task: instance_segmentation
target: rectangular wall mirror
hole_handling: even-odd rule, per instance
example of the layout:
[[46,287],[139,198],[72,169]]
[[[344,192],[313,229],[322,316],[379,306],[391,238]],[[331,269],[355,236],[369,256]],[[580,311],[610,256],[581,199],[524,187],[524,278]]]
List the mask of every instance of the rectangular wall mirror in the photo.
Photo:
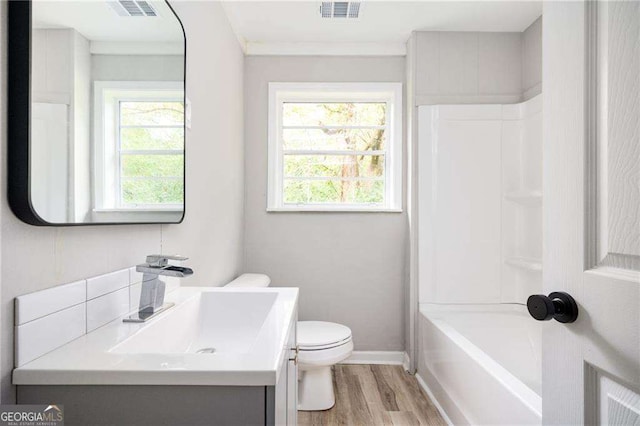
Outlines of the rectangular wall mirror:
[[181,22],[167,2],[134,0],[56,1],[9,1],[9,87],[8,194],[11,208],[20,219],[30,224],[46,226],[137,223],[180,223],[184,215],[185,173],[185,37]]

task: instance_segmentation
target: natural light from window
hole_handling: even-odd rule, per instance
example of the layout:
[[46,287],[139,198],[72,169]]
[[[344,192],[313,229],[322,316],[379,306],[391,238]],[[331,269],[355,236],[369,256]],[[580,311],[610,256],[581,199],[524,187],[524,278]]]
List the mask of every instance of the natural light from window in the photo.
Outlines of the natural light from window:
[[163,205],[182,205],[184,197],[184,126],[184,106],[182,102],[160,101],[119,101],[119,136],[120,205],[124,207],[130,206]]
[[135,215],[169,214],[184,210],[185,97],[182,82],[142,82],[98,81],[94,83],[95,103],[94,126],[94,144],[95,168],[94,172],[95,202],[94,212],[105,215],[115,212],[128,212]]
[[308,87],[283,87],[286,83],[271,84],[272,94],[271,123],[273,132],[270,139],[270,210],[399,210],[401,148],[401,125],[399,85],[381,84],[363,87],[359,84],[346,86],[323,85],[324,91],[318,91],[318,85],[313,84]]

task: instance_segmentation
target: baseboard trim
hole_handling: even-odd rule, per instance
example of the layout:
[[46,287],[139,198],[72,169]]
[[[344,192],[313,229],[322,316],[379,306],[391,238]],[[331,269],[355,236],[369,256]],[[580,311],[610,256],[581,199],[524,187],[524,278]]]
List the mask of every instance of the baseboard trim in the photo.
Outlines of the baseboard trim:
[[433,393],[426,383],[418,373],[416,372],[415,377],[418,383],[428,396],[439,412],[445,421],[448,425],[453,426],[454,424],[449,417],[439,402],[435,397]]
[[401,351],[353,351],[352,355],[340,364],[373,364],[396,365],[404,365],[406,353]]

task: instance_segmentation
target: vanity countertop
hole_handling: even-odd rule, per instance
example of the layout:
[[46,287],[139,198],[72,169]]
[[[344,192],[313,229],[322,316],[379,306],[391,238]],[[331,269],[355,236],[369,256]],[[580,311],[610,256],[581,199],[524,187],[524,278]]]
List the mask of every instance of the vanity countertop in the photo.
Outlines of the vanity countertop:
[[166,295],[166,302],[174,302],[175,306],[145,323],[125,323],[120,318],[14,370],[13,385],[218,385],[241,386],[271,386],[276,384],[284,358],[289,355],[287,337],[296,318],[298,288],[252,288],[182,287]]

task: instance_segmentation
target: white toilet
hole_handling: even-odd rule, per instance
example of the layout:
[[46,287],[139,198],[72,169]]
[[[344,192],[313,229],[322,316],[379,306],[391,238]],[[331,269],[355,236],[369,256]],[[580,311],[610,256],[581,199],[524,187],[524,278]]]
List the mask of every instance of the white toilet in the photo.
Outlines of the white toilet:
[[305,411],[328,410],[335,404],[331,367],[349,357],[353,350],[351,330],[343,325],[329,322],[315,321],[299,321],[297,331],[299,369],[298,409]]
[[[315,321],[299,321],[297,325],[297,339],[299,351],[298,358],[299,373],[298,410],[308,411],[327,410],[334,406],[335,402],[331,367],[347,358],[352,354],[353,346],[351,330],[343,325],[329,322]],[[231,287],[267,287],[270,283],[270,278],[263,274],[243,274],[226,286]]]

